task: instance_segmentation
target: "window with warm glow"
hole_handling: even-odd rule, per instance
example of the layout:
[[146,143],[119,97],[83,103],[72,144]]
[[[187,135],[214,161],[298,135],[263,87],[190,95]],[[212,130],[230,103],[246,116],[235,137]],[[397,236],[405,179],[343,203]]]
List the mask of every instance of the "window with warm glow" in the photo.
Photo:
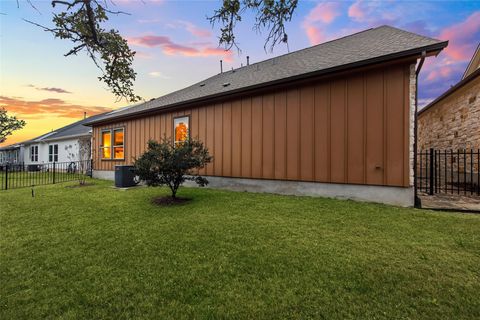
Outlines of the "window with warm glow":
[[112,137],[111,132],[110,130],[106,131],[102,131],[101,140],[102,138],[101,150],[102,158],[105,159],[111,159],[111,141]]
[[119,129],[107,130],[102,131],[101,137],[102,141],[101,146],[101,151],[102,159],[111,159],[124,160],[124,128],[117,128]]
[[175,144],[180,143],[189,139],[189,116],[186,116],[182,117],[174,118],[174,142]]
[[124,129],[115,129],[113,138],[114,159],[124,159]]

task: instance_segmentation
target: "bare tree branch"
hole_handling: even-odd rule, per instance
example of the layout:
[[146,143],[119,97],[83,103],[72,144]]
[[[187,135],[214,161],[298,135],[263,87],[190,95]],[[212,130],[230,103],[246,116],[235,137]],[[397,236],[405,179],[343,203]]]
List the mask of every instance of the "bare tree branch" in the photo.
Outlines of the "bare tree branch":
[[133,84],[136,78],[136,74],[132,67],[135,52],[130,49],[126,40],[121,36],[117,30],[106,30],[101,27],[108,19],[108,14],[128,14],[121,11],[114,11],[107,8],[108,4],[106,0],[52,0],[51,3],[54,8],[63,7],[59,13],[54,13],[53,18],[54,27],[48,27],[28,20],[24,20],[41,28],[45,31],[52,33],[57,38],[69,40],[75,45],[64,56],[76,55],[84,50],[103,74],[97,79],[104,82],[117,98],[125,98],[129,101],[134,102],[142,99],[133,92]]
[[273,50],[274,46],[280,43],[286,43],[288,46],[288,37],[285,27],[285,23],[291,21],[294,12],[298,4],[298,0],[224,0],[221,8],[214,11],[213,16],[207,18],[213,26],[217,23],[221,23],[219,42],[227,51],[233,47],[239,48],[235,35],[236,24],[241,21],[242,16],[249,10],[255,12],[255,23],[253,28],[259,33],[266,28],[269,32],[265,41],[264,47],[265,51],[270,43],[270,50]]

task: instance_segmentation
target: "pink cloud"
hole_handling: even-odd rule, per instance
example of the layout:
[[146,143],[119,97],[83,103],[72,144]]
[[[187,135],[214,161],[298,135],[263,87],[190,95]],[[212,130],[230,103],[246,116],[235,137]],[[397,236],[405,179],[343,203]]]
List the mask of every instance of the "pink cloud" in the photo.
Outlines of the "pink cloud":
[[171,43],[170,39],[169,38],[165,36],[145,35],[146,36],[137,37],[133,37],[127,38],[127,40],[130,44],[139,46],[153,48],[151,47],[162,46],[160,45]]
[[340,15],[340,4],[337,2],[322,2],[315,6],[309,13],[306,18],[306,22],[307,21],[311,23],[316,22],[321,22],[325,24],[329,24],[333,22],[336,17]]
[[315,6],[308,14],[305,18],[303,22],[303,27],[311,44],[317,44],[323,42],[327,39],[323,32],[319,30],[332,22],[340,15],[340,4],[337,2],[322,2]]
[[457,69],[455,66],[449,65],[444,65],[442,66],[438,66],[431,70],[428,74],[426,78],[427,81],[433,81],[440,78],[447,78],[454,74]]
[[233,55],[231,51],[227,51],[204,44],[183,45],[173,42],[168,36],[146,35],[144,36],[127,38],[127,41],[132,45],[140,46],[149,48],[160,47],[165,54],[170,55],[178,55],[192,57],[199,57],[220,56],[224,57],[225,61],[232,61]]
[[210,30],[199,27],[190,22],[186,21],[178,21],[188,32],[197,37],[205,38],[210,37],[212,36],[212,32]]
[[326,39],[324,35],[322,34],[320,30],[319,30],[314,26],[304,26],[305,30],[310,43],[313,44],[318,44],[324,42]]
[[73,104],[61,99],[54,98],[50,98],[34,101],[25,100],[21,98],[10,97],[4,96],[0,96],[0,105],[6,106],[7,111],[20,115],[24,119],[40,119],[53,116],[68,118],[77,118],[82,116],[86,111],[88,115],[93,115],[109,111],[112,109],[97,106],[88,106]]
[[449,40],[449,45],[438,58],[425,64],[424,71],[426,75],[425,80],[429,82],[435,82],[449,80],[453,80],[463,73],[467,63],[469,62],[480,40],[480,10],[472,14],[463,21],[459,23],[449,26],[440,31],[438,38],[445,40]]
[[356,1],[349,7],[348,12],[348,16],[352,18],[357,21],[363,21],[365,17],[366,13],[364,8],[362,6],[362,1]]
[[446,28],[440,33],[439,38],[445,40],[449,40],[449,46],[445,49],[445,53],[451,58],[457,60],[469,60],[477,45],[480,38],[480,11],[477,11],[472,14],[464,21]]

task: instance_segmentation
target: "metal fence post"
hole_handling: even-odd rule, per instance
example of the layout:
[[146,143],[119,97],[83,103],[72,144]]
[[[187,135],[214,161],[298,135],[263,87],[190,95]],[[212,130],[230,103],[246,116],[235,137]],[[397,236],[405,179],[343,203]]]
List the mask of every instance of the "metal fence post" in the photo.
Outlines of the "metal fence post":
[[53,184],[55,184],[55,170],[56,164],[57,163],[53,162]]
[[92,159],[94,158],[90,159],[90,167],[89,174],[90,178],[93,178],[93,166],[94,162],[93,162],[94,160]]
[[5,190],[8,190],[8,164],[6,164],[5,167]]
[[434,149],[432,148],[430,148],[430,162],[429,183],[430,181],[429,190],[429,195],[433,195],[434,193],[434,154]]

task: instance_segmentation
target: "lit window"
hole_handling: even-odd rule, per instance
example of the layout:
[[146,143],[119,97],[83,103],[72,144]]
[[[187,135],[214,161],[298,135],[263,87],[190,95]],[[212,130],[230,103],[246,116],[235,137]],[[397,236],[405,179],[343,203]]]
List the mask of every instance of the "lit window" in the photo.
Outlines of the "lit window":
[[124,129],[115,129],[114,132],[114,159],[124,159]]
[[58,144],[54,144],[56,145],[49,145],[49,162],[58,162]]
[[107,131],[102,131],[102,146],[101,144],[102,158],[105,159],[111,159],[111,137],[112,139],[111,131],[109,130]]
[[189,116],[186,116],[182,117],[174,118],[174,142],[175,144],[180,143],[189,139]]
[[106,130],[102,131],[101,137],[102,141],[101,146],[101,153],[103,159],[111,159],[124,160],[124,128],[118,128],[120,129]]

